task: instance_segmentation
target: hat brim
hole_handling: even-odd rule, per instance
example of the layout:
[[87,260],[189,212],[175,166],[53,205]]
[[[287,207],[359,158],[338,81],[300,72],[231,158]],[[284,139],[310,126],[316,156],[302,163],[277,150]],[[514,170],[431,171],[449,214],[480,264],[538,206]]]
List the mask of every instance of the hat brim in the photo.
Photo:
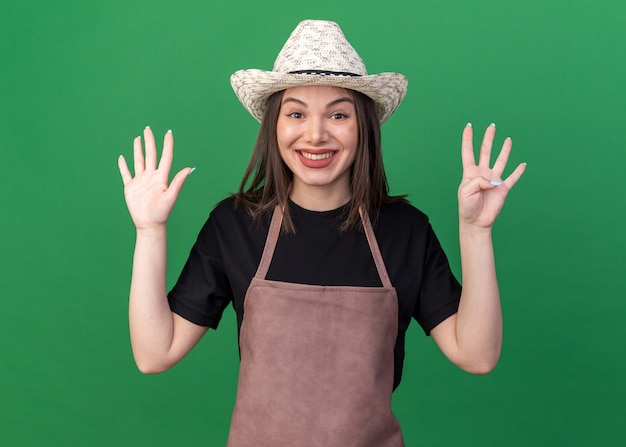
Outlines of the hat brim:
[[230,80],[232,88],[242,104],[259,122],[262,120],[267,100],[273,93],[293,87],[308,85],[334,86],[358,91],[370,97],[375,103],[377,115],[381,124],[387,120],[397,108],[406,94],[408,83],[406,77],[398,73],[381,73],[372,75],[358,76],[295,74],[281,73],[252,69],[238,71],[232,74]]

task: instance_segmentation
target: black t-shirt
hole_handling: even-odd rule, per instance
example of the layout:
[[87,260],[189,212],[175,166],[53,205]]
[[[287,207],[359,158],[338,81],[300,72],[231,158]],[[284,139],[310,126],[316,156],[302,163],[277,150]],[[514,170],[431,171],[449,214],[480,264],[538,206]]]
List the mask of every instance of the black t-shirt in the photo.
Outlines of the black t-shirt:
[[[243,301],[249,284],[257,269],[265,243],[271,217],[270,212],[258,222],[254,221],[242,207],[235,208],[233,198],[227,198],[215,208],[200,232],[178,281],[168,296],[171,310],[195,324],[216,328],[227,305],[232,302],[237,315],[238,329],[243,321]],[[415,318],[426,333],[457,311],[461,288],[451,271],[446,257],[428,221],[427,216],[408,203],[399,202],[383,207],[377,216],[370,216],[377,241],[391,281],[397,292],[399,308],[398,336],[395,348],[395,368],[394,389],[398,386],[402,374],[405,334],[411,319]],[[269,280],[318,285],[346,285],[380,287],[381,283],[363,230],[340,231],[339,226],[344,215],[345,207],[325,212],[308,211],[289,201],[290,211],[296,230],[293,234],[281,232],[267,276]]]

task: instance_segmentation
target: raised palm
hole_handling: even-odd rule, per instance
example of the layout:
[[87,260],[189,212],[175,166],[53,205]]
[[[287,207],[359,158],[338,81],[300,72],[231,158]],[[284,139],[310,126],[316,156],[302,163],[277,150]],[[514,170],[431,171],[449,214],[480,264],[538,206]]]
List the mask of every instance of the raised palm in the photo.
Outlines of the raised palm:
[[485,132],[481,145],[478,164],[476,164],[473,147],[473,132],[470,124],[464,130],[462,138],[462,153],[463,175],[458,191],[459,215],[460,223],[472,225],[483,228],[490,228],[499,214],[510,190],[523,174],[526,164],[522,163],[503,181],[502,176],[510,154],[512,143],[510,138],[505,139],[501,150],[493,166],[489,167],[495,130],[495,125],[490,125]]
[[149,127],[144,130],[145,150],[145,158],[143,153],[141,137],[136,137],[134,141],[134,169],[135,173],[133,177],[123,156],[119,157],[118,164],[123,183],[126,202],[133,221],[137,229],[148,229],[160,227],[165,225],[185,180],[191,171],[191,168],[185,168],[178,172],[170,183],[169,178],[173,157],[174,138],[170,130],[165,136],[161,158],[157,166],[157,151],[153,133]]

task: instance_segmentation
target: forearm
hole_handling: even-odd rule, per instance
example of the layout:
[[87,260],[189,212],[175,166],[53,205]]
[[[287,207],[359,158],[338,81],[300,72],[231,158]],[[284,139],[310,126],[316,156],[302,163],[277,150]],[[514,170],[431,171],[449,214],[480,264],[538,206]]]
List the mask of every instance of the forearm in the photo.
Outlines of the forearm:
[[134,256],[129,307],[129,317],[131,341],[135,360],[140,370],[146,373],[155,373],[164,371],[181,359],[205,333],[207,328],[195,324],[173,313],[170,309],[166,294],[166,223],[185,180],[194,169],[186,168],[178,172],[170,183],[169,177],[173,156],[173,134],[169,130],[165,136],[161,159],[157,166],[157,151],[152,131],[147,126],[144,132],[145,152],[143,156],[141,137],[134,139],[134,160],[135,174],[133,178],[123,155],[118,158],[118,165],[124,186],[124,194],[129,211],[137,230],[137,236]]
[[139,368],[145,372],[159,372],[159,370],[166,369],[167,357],[173,341],[173,318],[166,296],[166,229],[164,225],[156,229],[144,230],[138,230],[134,255],[129,307],[129,317],[131,341],[135,360]]
[[475,373],[486,373],[495,367],[500,355],[502,343],[502,317],[492,240],[492,227],[503,206],[509,191],[523,174],[526,164],[521,164],[504,180],[502,175],[507,163],[512,145],[511,138],[506,138],[493,166],[489,168],[495,129],[494,123],[487,128],[481,145],[478,164],[475,159],[472,127],[468,123],[463,132],[461,153],[463,165],[463,176],[458,190],[459,208],[459,229],[463,287],[458,312],[442,322],[430,332],[447,357],[464,370]]
[[456,334],[459,352],[470,367],[480,372],[487,372],[493,368],[499,359],[502,341],[502,317],[499,293],[496,274],[491,228],[477,228],[471,225],[461,224],[459,230],[462,269],[463,289],[456,320]]

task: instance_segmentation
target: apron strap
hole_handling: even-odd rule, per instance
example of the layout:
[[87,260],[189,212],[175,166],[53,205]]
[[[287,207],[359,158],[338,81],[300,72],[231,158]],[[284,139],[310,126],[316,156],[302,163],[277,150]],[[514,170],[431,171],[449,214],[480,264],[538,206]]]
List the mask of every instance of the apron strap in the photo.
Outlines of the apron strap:
[[263,252],[256,272],[255,277],[259,279],[265,279],[266,276],[269,269],[276,245],[282,222],[283,214],[281,205],[276,205],[272,217]]
[[[265,279],[271,263],[276,245],[282,222],[283,214],[281,205],[276,205],[272,217],[263,252],[255,277],[261,279]],[[367,212],[360,208],[359,210],[367,239],[382,285],[387,288],[393,288],[383,259]]]
[[359,210],[364,227],[370,249],[383,286],[387,288],[393,288],[381,253],[367,212],[360,206]]

